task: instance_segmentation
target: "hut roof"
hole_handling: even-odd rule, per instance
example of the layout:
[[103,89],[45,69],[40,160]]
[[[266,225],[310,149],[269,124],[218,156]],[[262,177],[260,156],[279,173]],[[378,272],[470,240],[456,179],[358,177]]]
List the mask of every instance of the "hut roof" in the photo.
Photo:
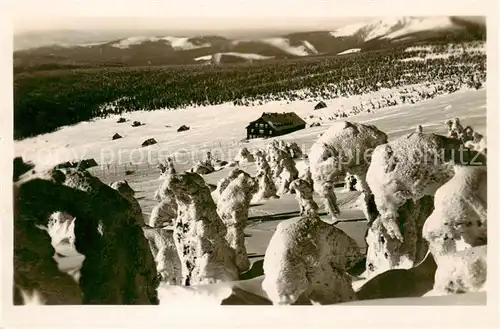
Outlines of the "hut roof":
[[256,120],[251,122],[246,128],[250,127],[251,124],[259,120],[263,120],[267,123],[277,131],[290,128],[297,126],[304,125],[307,123],[294,112],[286,112],[280,113],[264,112],[260,118]]

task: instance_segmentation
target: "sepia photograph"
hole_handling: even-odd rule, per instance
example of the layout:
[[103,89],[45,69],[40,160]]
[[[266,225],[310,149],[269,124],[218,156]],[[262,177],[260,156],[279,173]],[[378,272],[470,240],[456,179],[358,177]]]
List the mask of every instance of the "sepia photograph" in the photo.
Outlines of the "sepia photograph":
[[[13,155],[1,154],[13,169],[5,173],[12,184],[10,227],[1,234],[13,236],[1,244],[12,254],[2,263],[13,266],[1,293],[12,309],[40,315],[55,309],[28,306],[152,306],[151,315],[179,307],[190,308],[186,314],[197,314],[196,307],[265,305],[268,313],[289,305],[293,312],[305,308],[341,311],[364,306],[486,306],[491,302],[488,281],[487,234],[488,228],[487,129],[487,89],[496,94],[499,86],[488,80],[490,31],[486,15],[409,15],[388,11],[382,16],[359,10],[359,15],[336,15],[334,11],[319,14],[326,4],[319,4],[315,15],[274,15],[258,0],[254,9],[264,15],[235,16],[219,7],[219,16],[208,14],[200,18],[188,11],[160,15],[119,15],[12,17],[12,68],[12,138]],[[361,317],[354,309],[350,316]]]

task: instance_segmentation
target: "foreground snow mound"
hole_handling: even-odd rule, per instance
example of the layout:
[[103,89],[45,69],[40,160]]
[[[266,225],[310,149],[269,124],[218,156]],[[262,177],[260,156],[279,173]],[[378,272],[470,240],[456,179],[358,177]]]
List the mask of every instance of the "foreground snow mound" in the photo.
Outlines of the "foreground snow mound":
[[55,247],[62,243],[66,243],[73,247],[74,247],[75,236],[74,233],[75,218],[67,213],[58,211],[54,213],[49,217],[49,221],[46,229],[51,238],[52,242],[52,246]]
[[[324,199],[325,207],[335,221],[340,213],[332,186],[338,181],[343,178],[346,172],[354,175],[362,190],[369,195],[371,192],[366,182],[365,176],[371,161],[371,151],[379,145],[387,143],[387,135],[372,125],[368,125],[345,121],[338,121],[333,124],[312,146],[309,153],[309,159],[310,167],[316,190]],[[369,214],[368,219],[373,220],[372,216]],[[370,209],[367,205],[366,209]]]
[[409,200],[402,206],[398,210],[398,221],[404,238],[403,242],[390,236],[387,232],[381,221],[379,216],[368,229],[366,237],[367,248],[366,276],[371,277],[376,274],[392,269],[400,268],[404,268],[408,269],[419,263],[425,256],[428,250],[428,246],[427,242],[422,236],[422,228],[428,217],[434,209],[433,196],[426,196],[416,201]]
[[217,182],[217,186],[213,194],[217,200],[219,199],[224,191],[229,185],[235,179],[241,174],[245,172],[239,168],[233,168],[226,177],[225,177],[221,179]]
[[[15,205],[18,206],[19,211],[14,220],[14,256],[13,262],[14,278],[13,301],[14,305],[62,305],[81,304],[83,296],[77,282],[69,275],[59,270],[54,255],[54,249],[51,243],[51,238],[46,231],[33,225],[32,220],[29,215],[24,213],[21,202],[15,197]],[[19,192],[17,188],[14,191],[14,195],[22,196],[25,193]]]
[[190,172],[196,173],[202,175],[206,175],[211,173],[215,171],[215,168],[210,164],[209,164],[200,161],[194,165],[190,170]]
[[271,173],[277,189],[277,194],[280,196],[290,192],[290,185],[292,181],[298,178],[299,173],[297,169],[292,155],[295,154],[287,143],[282,140],[274,140],[268,144],[266,148],[267,150],[266,159],[271,169]]
[[356,264],[363,258],[355,241],[341,230],[324,222],[318,216],[289,219],[279,223],[266,251],[263,266],[265,276],[262,287],[274,305],[289,305],[298,303],[309,302],[316,304],[333,304],[355,299],[350,276],[346,273],[347,269]]
[[455,295],[440,296],[426,295],[422,297],[394,298],[360,300],[341,304],[339,305],[353,306],[357,305],[364,306],[378,305],[397,306],[407,305],[416,306],[425,306],[462,305],[466,306],[479,305],[487,305],[487,296],[486,292],[480,292],[476,293],[467,293]]
[[254,197],[254,201],[259,201],[271,198],[278,198],[277,193],[277,189],[272,175],[272,171],[266,158],[266,154],[264,150],[259,150],[254,153],[255,160],[256,158],[257,173],[256,177],[258,181],[258,190]]
[[469,167],[456,166],[454,177],[437,190],[435,196],[435,209],[425,222],[422,234],[428,242],[433,255],[437,258],[447,254],[486,244],[487,240],[487,170],[486,166]]
[[151,211],[151,212],[148,224],[151,227],[162,227],[167,225],[171,225],[177,215],[177,204],[174,193],[169,190],[167,178],[176,174],[176,170],[174,166],[172,158],[168,157],[164,162],[160,163],[157,167],[161,171],[160,178],[162,182],[159,187],[155,190],[153,198],[159,202]]
[[182,278],[181,263],[177,251],[173,236],[173,231],[165,228],[153,228],[146,226],[142,227],[145,236],[149,243],[151,251],[156,263],[158,273],[161,277],[161,282],[173,285],[178,285],[182,284]]
[[431,253],[428,252],[423,261],[418,264],[414,267],[391,269],[376,275],[368,279],[368,281],[355,282],[356,287],[355,289],[358,300],[367,300],[387,298],[408,297],[421,297],[433,289],[435,272],[436,272],[437,266]]
[[170,176],[167,180],[168,189],[174,193],[178,206],[178,210],[174,225],[174,234],[175,242],[182,265],[183,285],[214,283],[235,280],[239,277],[234,252],[225,239],[227,229],[217,213],[215,204],[211,196],[209,188],[202,177],[198,174],[186,172],[184,173]]
[[318,216],[318,210],[319,208],[317,204],[313,199],[313,185],[309,182],[305,180],[301,179],[295,179],[290,185],[290,189],[296,193],[296,199],[299,205],[299,212],[300,216]]
[[197,285],[188,287],[182,286],[177,286],[159,285],[158,294],[161,306],[175,305],[192,307],[192,305],[208,306],[223,305],[272,305],[272,304],[260,287],[264,276],[261,276],[256,278],[244,281],[224,282],[206,285]]
[[377,208],[380,213],[381,221],[391,238],[398,238],[402,243],[404,239],[399,226],[397,211],[408,199],[418,200],[426,195],[434,195],[437,189],[453,177],[454,173],[454,164],[466,166],[473,162],[486,163],[485,157],[473,150],[465,148],[462,142],[456,139],[434,134],[412,133],[376,147],[372,154],[370,166],[368,170],[366,179],[373,194]]
[[298,170],[296,169],[295,162],[289,155],[285,158],[280,160],[278,165],[275,170],[276,178],[277,194],[282,195],[286,194],[290,192],[290,185],[294,180],[298,178],[299,174]]
[[[83,304],[153,304],[158,303],[156,289],[158,284],[156,269],[149,247],[140,227],[138,216],[132,204],[125,199],[120,193],[83,170],[69,168],[65,169],[55,169],[30,175],[16,183],[15,200],[16,207],[14,260],[15,278],[18,293],[27,290],[30,294],[36,289],[47,304],[77,304],[79,298]],[[64,212],[76,218],[74,226],[75,244],[76,251],[85,256],[80,272],[79,285],[81,293],[70,287],[68,283],[76,281],[60,272],[53,258],[54,252],[49,235],[44,232],[45,238],[37,234],[37,225],[46,226],[49,215],[56,211]]]
[[162,227],[167,226],[172,224],[175,219],[177,215],[177,204],[174,196],[170,195],[166,195],[164,199],[159,202],[151,211],[148,225],[152,227]]
[[241,274],[250,268],[250,263],[245,246],[245,239],[244,230],[247,224],[248,214],[251,200],[253,196],[257,191],[258,186],[256,180],[246,173],[242,171],[236,178],[231,181],[223,191],[217,203],[217,212],[226,227],[227,231],[225,238],[235,253],[236,257],[236,264]]
[[234,161],[236,161],[240,164],[244,164],[255,161],[253,154],[245,147],[244,147],[239,150],[237,155],[235,156]]
[[[486,292],[441,296],[433,296],[429,293],[423,293],[432,288],[434,269],[429,277],[425,278],[423,283],[415,280],[423,277],[402,274],[402,271],[408,272],[413,270],[391,270],[385,273],[395,273],[386,277],[383,285],[376,285],[369,290],[375,294],[368,294],[368,290],[357,300],[338,304],[334,306],[367,305],[453,305],[457,304],[474,305],[486,305]],[[204,285],[199,285],[187,287],[183,286],[172,286],[161,284],[158,289],[158,294],[161,306],[181,306],[192,307],[193,305],[202,306],[233,305],[272,305],[264,291],[260,287],[264,277],[262,276],[249,280]],[[398,278],[393,275],[399,271]],[[406,279],[397,279],[401,277]],[[312,304],[308,302],[303,304]]]
[[434,288],[432,294],[436,295],[449,294],[459,294],[469,292],[480,292],[486,290],[487,274],[487,247],[484,245],[456,252],[439,258],[437,272],[436,270]]

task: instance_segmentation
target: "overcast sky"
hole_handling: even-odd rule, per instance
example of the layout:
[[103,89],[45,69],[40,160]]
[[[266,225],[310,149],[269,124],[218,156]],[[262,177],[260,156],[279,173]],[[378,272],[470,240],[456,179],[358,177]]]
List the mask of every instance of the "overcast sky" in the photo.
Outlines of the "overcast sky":
[[193,30],[207,29],[209,30],[232,29],[279,29],[290,28],[319,30],[337,27],[352,23],[366,21],[374,19],[374,17],[291,17],[284,18],[282,17],[269,18],[249,17],[221,17],[217,18],[211,17],[180,17],[94,17],[52,18],[35,17],[33,18],[20,18],[15,21],[15,32],[37,31],[59,29],[76,29],[81,30],[104,29],[170,29]]
[[31,0],[15,0],[12,4],[15,32],[54,29],[159,29],[190,29],[194,30],[205,29],[213,30],[222,29],[252,29],[287,28],[292,27],[312,29],[332,28],[360,21],[367,21],[370,15],[372,19],[378,16],[398,16],[409,15],[413,16],[440,15],[473,15],[488,12],[488,5],[481,6],[484,2],[476,0],[323,0],[45,0],[41,1]]

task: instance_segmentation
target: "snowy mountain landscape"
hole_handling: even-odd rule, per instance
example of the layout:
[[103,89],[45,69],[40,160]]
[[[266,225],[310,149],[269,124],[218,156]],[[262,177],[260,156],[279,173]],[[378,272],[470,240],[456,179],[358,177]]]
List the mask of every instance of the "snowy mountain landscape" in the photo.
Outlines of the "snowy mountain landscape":
[[[245,56],[246,53],[260,55],[259,59],[278,59],[322,56],[332,56],[357,47],[362,51],[413,44],[428,40],[441,40],[449,38],[470,38],[485,32],[484,22],[472,21],[458,17],[396,17],[375,20],[371,22],[345,26],[333,31],[321,31],[299,32],[271,37],[248,39],[231,39],[219,36],[171,36],[167,35],[145,36],[136,35],[118,39],[96,40],[90,36],[87,42],[77,43],[59,42],[55,40],[42,46],[29,46],[27,37],[19,36],[14,41],[16,51],[14,55],[15,67],[21,69],[34,66],[65,65],[88,67],[107,65],[114,66],[196,64],[198,58],[223,53],[239,53],[239,61],[254,60],[255,56]],[[234,55],[227,62],[234,63]]]
[[217,36],[126,36],[110,40],[92,40],[19,47],[14,53],[14,201],[16,211],[14,221],[14,304],[64,305],[85,304],[104,305],[332,305],[486,305],[487,165],[486,29],[483,23],[458,17],[389,17],[324,31],[296,32],[287,35],[233,39]]

